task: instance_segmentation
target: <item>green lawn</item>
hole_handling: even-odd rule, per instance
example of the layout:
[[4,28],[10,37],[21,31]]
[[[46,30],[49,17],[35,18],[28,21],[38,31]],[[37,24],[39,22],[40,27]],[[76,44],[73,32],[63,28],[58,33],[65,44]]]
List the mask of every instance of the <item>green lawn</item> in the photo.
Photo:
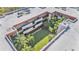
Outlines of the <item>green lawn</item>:
[[50,34],[46,36],[34,46],[34,51],[38,51],[44,47],[54,36],[55,35]]
[[[20,50],[25,51],[30,51],[35,50],[33,51],[38,51],[43,48],[46,44],[48,44],[49,41],[54,37],[55,37],[56,34],[52,32],[56,32],[57,29],[59,25],[62,21],[63,20],[58,20],[57,22],[56,20],[55,23],[53,23],[54,21],[52,22],[51,25],[49,24],[47,20],[46,22],[45,20],[44,25],[41,29],[38,29],[38,31],[36,31],[25,36],[26,35],[21,34],[17,37],[15,37],[12,41],[15,46],[17,50],[22,51]],[[54,24],[54,26],[52,27],[50,26],[53,25]]]
[[34,38],[34,43],[31,45],[34,45],[40,41],[41,39],[42,41],[42,37],[43,38],[49,34],[49,31],[46,29],[42,29],[37,32],[33,34],[33,35],[35,39]]

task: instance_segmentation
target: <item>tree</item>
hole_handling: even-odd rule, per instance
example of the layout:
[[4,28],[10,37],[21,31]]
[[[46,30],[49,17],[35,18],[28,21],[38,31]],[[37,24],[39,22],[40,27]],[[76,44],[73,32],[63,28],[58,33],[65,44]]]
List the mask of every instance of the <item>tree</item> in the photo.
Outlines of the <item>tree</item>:
[[0,15],[3,15],[4,11],[5,13],[5,8],[1,7],[0,8]]
[[27,37],[27,39],[29,43],[27,43],[33,47],[34,41],[35,40],[33,35],[31,34],[30,33]]

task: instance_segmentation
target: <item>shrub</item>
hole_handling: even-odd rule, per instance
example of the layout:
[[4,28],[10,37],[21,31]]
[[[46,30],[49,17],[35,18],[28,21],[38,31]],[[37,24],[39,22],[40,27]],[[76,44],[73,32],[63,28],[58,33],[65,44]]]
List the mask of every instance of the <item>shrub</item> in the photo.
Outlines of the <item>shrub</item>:
[[49,31],[52,32],[53,28],[49,26]]

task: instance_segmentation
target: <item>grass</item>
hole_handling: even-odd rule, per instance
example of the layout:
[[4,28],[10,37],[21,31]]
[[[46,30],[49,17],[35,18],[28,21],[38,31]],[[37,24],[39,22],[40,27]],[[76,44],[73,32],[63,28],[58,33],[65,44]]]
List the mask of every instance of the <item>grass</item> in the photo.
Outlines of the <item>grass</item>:
[[[29,46],[31,46],[33,49],[35,45],[40,42],[42,39],[49,35],[50,31],[46,27],[44,27],[33,33],[33,37],[35,38],[33,40],[31,40],[28,43]],[[15,46],[17,42],[16,41],[22,39],[22,41],[21,42],[25,42],[23,40],[24,39],[24,36],[22,36],[21,33],[20,36],[21,38],[18,37],[16,36],[12,41],[14,43]],[[44,43],[44,41],[43,42],[44,44],[41,43],[43,45],[42,47],[46,44],[48,44],[46,42],[49,42],[49,40],[46,40],[45,43]],[[25,35],[26,39],[28,38]],[[46,22],[45,24],[47,24],[46,26],[48,25]],[[18,49],[18,46],[16,47]],[[21,49],[24,50],[24,48]],[[26,50],[28,50],[26,49]],[[18,39],[17,38],[18,38]],[[45,39],[44,40],[45,40]],[[21,44],[20,44],[21,45]],[[27,47],[27,46],[26,47]]]
[[[29,35],[25,36],[24,35],[20,35],[20,37],[19,38],[16,37],[16,38],[14,38],[14,40],[12,40],[15,46],[16,46],[16,48],[23,51],[30,51],[30,50],[38,51],[41,49],[54,37],[55,37],[56,34],[52,32],[56,32],[56,31],[60,23],[62,22],[62,20],[59,20],[54,23],[54,27],[53,28],[49,26],[49,24],[48,21],[46,21],[44,22],[44,27],[41,28],[41,29],[38,30],[38,31],[35,31],[34,33],[32,33],[32,36],[29,36]],[[20,41],[18,42],[18,40]],[[16,43],[18,44],[16,45]],[[31,38],[31,37],[33,37]],[[29,39],[31,39],[29,40]],[[21,42],[19,43],[19,42]],[[20,47],[22,47],[20,48]],[[21,37],[22,36],[22,37]],[[16,38],[17,38],[17,39]]]
[[41,39],[42,41],[42,37],[43,38],[49,34],[49,31],[46,29],[42,29],[37,32],[33,34],[34,38],[35,38],[34,42],[33,46],[34,45],[40,41]]
[[19,9],[19,7],[0,7],[0,15],[3,15],[5,13],[10,12],[14,10]]
[[52,38],[54,35],[52,37],[52,34],[49,34],[49,35],[45,37],[34,46],[34,51],[38,51],[44,47]]

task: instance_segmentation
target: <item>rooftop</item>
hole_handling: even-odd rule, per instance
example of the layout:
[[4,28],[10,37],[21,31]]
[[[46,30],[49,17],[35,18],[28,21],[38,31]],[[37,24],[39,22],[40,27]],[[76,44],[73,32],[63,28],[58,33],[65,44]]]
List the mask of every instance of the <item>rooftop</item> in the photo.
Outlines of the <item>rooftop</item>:
[[[1,39],[0,43],[1,41],[0,45],[1,43],[0,50],[5,50],[3,51],[10,50],[8,51],[13,50],[11,48],[5,39],[5,34],[8,29],[17,24],[27,20],[28,19],[33,18],[31,17],[36,16],[42,13],[47,12],[47,11],[51,13],[55,11],[56,11],[69,15],[79,18],[79,14],[78,13],[79,11],[75,10],[77,9],[67,8],[67,11],[64,11],[60,9],[52,8],[44,8],[46,9],[34,8],[33,9],[31,8],[30,7],[31,13],[29,14],[21,16],[23,17],[17,18],[17,14],[16,13],[9,15],[4,18],[1,18],[0,21],[2,21],[2,23],[0,27],[0,32],[1,30],[0,35],[0,41]],[[71,49],[79,50],[78,47],[79,47],[78,44],[79,44],[78,37],[79,33],[78,35],[78,28],[79,30],[78,25],[79,21],[75,22],[77,23],[71,24],[70,25],[70,29],[66,32],[54,43],[46,50],[50,50],[48,51],[53,50],[73,50]],[[73,34],[74,33],[76,34]]]

